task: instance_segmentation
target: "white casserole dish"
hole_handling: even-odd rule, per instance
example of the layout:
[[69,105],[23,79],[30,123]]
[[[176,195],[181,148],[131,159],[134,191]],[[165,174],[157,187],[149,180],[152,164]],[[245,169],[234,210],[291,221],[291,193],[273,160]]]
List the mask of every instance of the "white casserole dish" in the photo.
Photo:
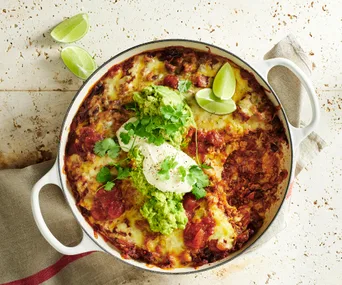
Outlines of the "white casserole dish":
[[[307,76],[293,63],[287,59],[277,58],[263,61],[255,65],[250,65],[235,55],[221,48],[208,44],[200,42],[185,40],[163,40],[142,44],[129,49],[115,56],[106,62],[95,71],[82,86],[73,99],[66,113],[62,127],[57,158],[55,163],[51,170],[34,185],[31,199],[33,214],[38,227],[45,239],[58,251],[64,254],[71,255],[92,251],[100,251],[105,252],[127,263],[149,271],[171,274],[193,273],[213,268],[229,261],[241,254],[258,240],[269,227],[276,216],[285,198],[294,174],[294,151],[302,140],[316,127],[319,119],[319,106],[317,97],[312,84]],[[226,258],[213,263],[204,265],[197,269],[193,268],[178,268],[165,270],[158,267],[154,267],[131,259],[126,259],[122,258],[118,250],[104,240],[100,235],[95,239],[93,229],[84,218],[76,205],[74,197],[67,184],[67,179],[64,171],[64,154],[71,123],[79,108],[91,87],[114,65],[123,61],[134,55],[151,50],[168,47],[171,46],[182,46],[203,51],[210,49],[211,53],[227,58],[254,75],[259,84],[264,88],[268,97],[273,104],[280,107],[278,114],[280,119],[283,124],[289,143],[288,153],[285,155],[284,166],[290,174],[280,186],[280,198],[272,207],[268,213],[261,229],[239,250],[233,253]],[[76,247],[67,247],[60,243],[52,234],[45,223],[40,209],[39,200],[39,194],[42,187],[47,184],[54,184],[60,187],[75,217],[82,228],[83,232],[83,239]],[[274,91],[267,81],[267,75],[271,68],[278,65],[287,67],[297,76],[306,90],[310,99],[312,110],[312,120],[305,128],[295,128],[289,122],[282,106]]]

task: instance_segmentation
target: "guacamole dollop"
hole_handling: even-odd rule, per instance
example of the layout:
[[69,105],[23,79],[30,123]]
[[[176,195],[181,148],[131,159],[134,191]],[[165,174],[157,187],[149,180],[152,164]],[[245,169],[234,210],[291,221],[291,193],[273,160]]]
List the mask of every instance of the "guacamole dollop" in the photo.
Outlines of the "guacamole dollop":
[[183,95],[176,91],[164,86],[158,86],[152,85],[145,88],[142,91],[133,93],[133,99],[137,105],[138,109],[137,117],[142,121],[149,121],[149,124],[147,128],[154,129],[156,136],[161,135],[168,143],[179,149],[183,139],[183,135],[187,132],[190,126],[195,126],[193,115],[190,107],[185,102]]
[[174,230],[179,228],[184,229],[188,221],[182,204],[182,195],[176,194],[171,197],[169,197],[164,193],[160,191],[155,191],[153,197],[146,202],[141,209],[141,213],[147,220],[150,226],[151,230],[155,232],[159,232],[165,235],[169,235]]
[[134,148],[129,155],[133,163],[133,167],[130,175],[135,187],[148,198],[140,210],[142,215],[148,222],[151,230],[155,232],[159,232],[165,235],[168,235],[176,229],[184,229],[188,220],[182,204],[183,195],[182,193],[168,192],[163,192],[148,183],[143,173],[143,169],[142,165],[144,158],[138,148]]

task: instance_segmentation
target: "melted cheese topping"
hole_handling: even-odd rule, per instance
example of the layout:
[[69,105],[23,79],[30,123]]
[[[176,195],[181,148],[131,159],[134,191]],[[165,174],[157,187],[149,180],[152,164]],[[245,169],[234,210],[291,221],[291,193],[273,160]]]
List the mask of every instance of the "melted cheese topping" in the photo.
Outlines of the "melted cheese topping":
[[[140,247],[144,245],[144,233],[140,229],[135,226],[136,221],[142,219],[140,212],[135,209],[131,209],[131,210],[125,212],[123,216],[119,217],[117,222],[113,225],[113,229],[120,234],[126,234],[122,238],[122,239],[127,241]],[[125,221],[127,219],[129,222],[129,227]]]
[[[167,268],[187,266],[198,266],[202,261],[211,262],[210,258],[219,259],[217,251],[231,252],[239,249],[242,238],[241,234],[248,234],[248,225],[250,221],[252,208],[257,209],[253,217],[262,217],[277,196],[277,189],[267,189],[267,179],[280,180],[280,176],[283,166],[275,164],[277,158],[281,161],[286,145],[279,130],[275,130],[274,118],[276,114],[262,89],[254,90],[249,78],[244,78],[241,68],[231,62],[236,78],[236,90],[233,99],[239,108],[234,113],[222,116],[209,113],[199,107],[193,97],[199,89],[197,78],[204,75],[207,79],[210,88],[214,77],[227,59],[207,53],[196,52],[176,47],[173,52],[164,54],[163,50],[138,55],[112,68],[97,84],[103,90],[86,100],[75,118],[76,126],[71,129],[65,161],[68,180],[83,214],[94,228],[117,247],[125,258],[136,258],[148,263]],[[108,137],[114,137],[124,123],[134,115],[122,106],[132,101],[132,93],[152,84],[165,85],[164,78],[169,75],[175,76],[177,80],[191,80],[192,84],[186,96],[186,101],[191,108],[199,131],[205,132],[211,130],[223,132],[223,145],[213,145],[208,142],[205,153],[200,155],[201,160],[213,168],[204,170],[210,179],[210,191],[204,199],[197,201],[198,205],[194,210],[190,223],[199,223],[205,218],[210,218],[214,222],[213,231],[202,249],[194,249],[186,246],[184,240],[184,230],[179,229],[166,236],[151,231],[140,213],[140,209],[147,199],[135,189],[130,179],[122,180],[115,191],[121,191],[125,210],[117,219],[95,219],[93,211],[99,189],[103,184],[96,181],[96,175],[102,167],[126,159],[126,153],[122,152],[118,158],[114,161],[107,156],[99,157],[92,152],[92,146],[96,141]],[[254,176],[252,165],[263,178],[251,185],[251,190],[244,187],[245,180],[239,180],[241,173],[248,172],[249,176]],[[261,133],[256,138],[255,147],[267,153],[257,158],[258,153],[247,147],[250,142],[245,136]],[[263,134],[271,131],[277,135],[268,137],[275,141],[263,140]],[[216,252],[211,252],[208,243],[217,240]],[[233,186],[242,185],[237,192],[232,191]],[[189,138],[184,136],[184,144],[188,143]],[[226,178],[230,173],[226,168],[231,169],[232,177]],[[237,196],[241,192],[245,193],[243,197]],[[268,147],[272,143],[272,152]],[[192,67],[186,71],[188,64]],[[129,145],[122,150],[130,149]],[[242,157],[245,153],[251,156]],[[249,163],[242,166],[245,160]],[[76,150],[70,151],[74,145]],[[154,171],[150,177],[156,176]],[[111,170],[114,176],[116,170]]]
[[233,246],[234,241],[237,234],[231,224],[228,220],[228,218],[223,211],[216,206],[215,206],[211,208],[211,212],[215,221],[214,233],[209,237],[209,240],[218,240],[217,246],[220,250],[224,250],[231,249]]

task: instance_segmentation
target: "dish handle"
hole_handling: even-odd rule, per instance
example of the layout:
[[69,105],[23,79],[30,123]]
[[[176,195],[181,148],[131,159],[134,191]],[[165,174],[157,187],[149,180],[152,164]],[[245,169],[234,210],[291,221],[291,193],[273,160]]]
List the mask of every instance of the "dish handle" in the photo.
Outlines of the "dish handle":
[[61,190],[61,186],[58,180],[58,172],[57,159],[53,166],[33,187],[31,195],[31,205],[34,218],[38,228],[43,236],[49,243],[53,247],[59,252],[66,255],[74,255],[86,252],[95,251],[104,251],[96,245],[82,229],[83,237],[81,241],[78,245],[72,247],[66,246],[56,239],[47,226],[42,215],[39,200],[39,196],[40,192],[45,185],[52,184],[57,185]]
[[295,64],[291,61],[287,59],[283,58],[275,58],[256,63],[255,67],[259,74],[263,77],[266,82],[268,82],[267,76],[269,72],[273,67],[278,66],[283,66],[287,68],[295,74],[298,78],[306,90],[309,97],[312,109],[312,117],[311,121],[306,127],[300,128],[295,127],[290,124],[289,125],[294,148],[297,148],[302,140],[306,138],[316,127],[319,121],[320,115],[320,109],[318,99],[315,90],[311,81],[307,75]]

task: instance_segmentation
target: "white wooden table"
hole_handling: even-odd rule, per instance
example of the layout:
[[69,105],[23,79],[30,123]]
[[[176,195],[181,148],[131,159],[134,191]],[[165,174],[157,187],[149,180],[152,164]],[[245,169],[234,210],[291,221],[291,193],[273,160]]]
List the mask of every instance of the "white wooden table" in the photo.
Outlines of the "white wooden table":
[[295,183],[288,227],[260,250],[212,271],[189,276],[165,276],[142,273],[142,281],[154,284],[188,284],[196,282],[200,284],[342,284],[342,110],[342,2],[338,0],[313,1],[295,0],[261,0],[229,1],[225,0],[169,1],[162,0],[62,1],[23,0],[19,1],[1,0],[0,13],[0,168],[20,167],[51,158],[55,156],[61,122],[70,101],[82,83],[65,68],[59,56],[62,45],[53,41],[49,35],[50,29],[66,17],[85,11],[90,15],[91,28],[88,35],[76,44],[87,49],[100,64],[117,53],[136,44],[157,39],[180,38],[200,40],[218,45],[235,53],[250,62],[258,61],[276,43],[289,33],[294,33],[314,63],[312,79],[317,89],[322,111],[322,119],[317,131],[330,145],[304,169]]

